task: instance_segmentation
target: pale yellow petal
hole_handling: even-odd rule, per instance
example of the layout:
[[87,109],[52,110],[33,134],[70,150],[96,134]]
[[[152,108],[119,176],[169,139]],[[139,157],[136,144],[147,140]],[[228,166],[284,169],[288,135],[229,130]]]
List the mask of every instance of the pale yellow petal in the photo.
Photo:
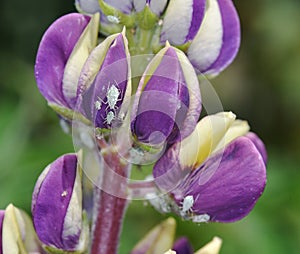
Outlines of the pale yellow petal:
[[247,121],[245,121],[237,119],[238,120],[235,120],[226,133],[224,138],[220,141],[218,145],[215,149],[214,152],[223,148],[232,141],[238,137],[246,135],[249,132],[250,128],[250,127]]
[[3,247],[3,253],[16,253],[25,254],[29,252],[32,253],[34,252],[39,253],[40,249],[35,231],[34,230],[30,217],[26,213],[10,204],[6,209],[4,218],[3,223],[2,235]]
[[89,23],[81,35],[74,48],[71,54],[65,67],[63,80],[63,84],[62,89],[63,89],[63,93],[67,101],[71,100],[76,97],[77,93],[77,87],[80,74],[83,66],[88,57],[92,50],[96,47],[98,35],[99,24],[100,14],[96,12],[92,17]]
[[188,137],[182,141],[180,149],[179,157],[181,165],[183,166],[196,168],[198,166],[212,153],[219,143],[224,137],[226,133],[235,120],[236,116],[231,112],[223,112],[207,116],[202,119],[197,125],[193,133]]
[[135,247],[132,252],[134,253],[135,251],[140,250],[147,250],[146,254],[151,254],[164,253],[172,247],[175,235],[176,223],[176,222],[173,218],[169,218],[158,225],[151,230]]
[[195,253],[196,254],[218,254],[221,248],[222,243],[222,239],[218,237],[214,237],[212,241],[207,244]]

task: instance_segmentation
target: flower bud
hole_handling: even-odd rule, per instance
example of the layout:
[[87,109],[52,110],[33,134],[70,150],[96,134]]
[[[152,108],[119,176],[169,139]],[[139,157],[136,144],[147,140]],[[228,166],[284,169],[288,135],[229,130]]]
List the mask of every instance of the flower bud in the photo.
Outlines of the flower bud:
[[112,35],[107,38],[92,51],[83,68],[79,80],[79,86],[78,95],[80,96],[79,111],[83,112],[87,118],[93,122],[95,127],[102,129],[108,129],[120,125],[127,111],[129,104],[128,104],[131,94],[131,88],[129,55],[125,30],[121,33]]
[[196,252],[194,253],[197,254],[219,254],[222,244],[222,239],[218,237],[213,237],[213,239],[208,243]]
[[152,229],[134,248],[131,253],[131,254],[152,253],[164,253],[170,249],[171,249],[173,242],[175,234],[176,226],[176,221],[172,218],[168,218],[168,219],[164,221]]
[[5,211],[0,211],[0,254],[5,253],[41,253],[41,247],[33,227],[32,222],[29,216],[23,211],[17,208],[10,204]]
[[77,156],[74,154],[68,154],[61,157],[46,167],[39,178],[34,189],[32,200],[32,209],[33,221],[36,232],[45,249],[53,254],[59,251],[64,251],[80,253],[86,252],[87,240],[87,234],[85,222],[82,217],[82,195],[81,170],[77,162]]
[[187,53],[189,59],[195,68],[197,72],[212,76],[216,76],[228,66],[234,59],[238,51],[240,44],[240,24],[238,15],[234,6],[231,0],[209,0],[207,4],[205,15],[199,30],[188,48]]
[[185,137],[191,133],[197,122],[201,109],[200,93],[198,81],[195,73],[192,67],[184,55],[181,51],[167,44],[165,48],[160,51],[153,59],[148,66],[141,79],[135,97],[131,121],[131,129],[136,140],[141,143],[148,145],[152,145],[159,146],[165,142],[172,143]]
[[92,18],[79,14],[73,13],[64,16],[55,21],[48,29],[45,33],[40,43],[37,55],[35,67],[35,74],[38,87],[43,96],[45,97],[51,107],[59,114],[69,120],[73,118],[73,112],[77,99],[77,91],[78,79],[83,65],[92,49],[96,46],[97,40],[99,21],[99,14],[95,14]]

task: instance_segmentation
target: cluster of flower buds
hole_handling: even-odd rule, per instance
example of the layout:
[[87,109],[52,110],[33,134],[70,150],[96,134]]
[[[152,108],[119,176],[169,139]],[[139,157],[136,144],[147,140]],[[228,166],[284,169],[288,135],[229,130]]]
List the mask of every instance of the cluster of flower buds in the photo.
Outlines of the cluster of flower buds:
[[121,2],[114,0],[76,0],[77,9],[83,13],[88,14],[101,13],[101,26],[100,31],[104,34],[108,35],[121,31],[125,25],[132,40],[131,48],[138,53],[147,53],[156,52],[167,41],[184,51],[198,73],[208,74],[213,76],[218,74],[228,66],[237,54],[240,43],[240,25],[238,16],[234,6],[231,0],[137,0],[125,0]]
[[[265,171],[266,155],[263,144],[255,134],[249,133],[249,125],[244,121],[236,120],[234,114],[229,112],[208,116],[198,122],[201,110],[201,100],[197,72],[217,74],[231,62],[237,51],[239,44],[239,22],[231,0],[188,1],[185,5],[178,0],[166,1],[123,1],[121,5],[116,1],[76,1],[79,9],[86,13],[94,13],[91,17],[83,14],[68,14],[55,21],[46,32],[40,44],[35,68],[38,87],[50,105],[68,122],[76,118],[103,132],[125,125],[124,119],[128,116],[127,123],[131,142],[128,150],[137,148],[144,152],[154,147],[163,152],[153,169],[154,182],[160,191],[169,192],[167,200],[160,200],[185,219],[191,219],[196,222],[209,221],[218,221],[227,222],[237,220],[248,214],[263,191],[266,179]],[[149,61],[136,87],[132,83],[131,43],[137,40],[142,40],[138,31],[159,29],[160,50]],[[110,35],[97,45],[100,20],[100,31],[108,31]],[[133,41],[128,41],[129,36],[137,36]],[[132,89],[135,93],[131,104]],[[163,206],[163,211],[170,210]]]

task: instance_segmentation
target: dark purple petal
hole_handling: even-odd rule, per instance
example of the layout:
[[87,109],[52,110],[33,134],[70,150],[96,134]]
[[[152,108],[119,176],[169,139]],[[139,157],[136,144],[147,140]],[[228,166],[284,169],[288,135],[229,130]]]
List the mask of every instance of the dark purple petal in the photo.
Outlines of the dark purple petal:
[[173,250],[177,253],[175,254],[193,254],[194,252],[192,247],[187,238],[183,237],[179,239],[174,243],[172,250]]
[[[127,87],[129,72],[127,53],[127,43],[122,33],[121,33],[107,46],[109,47],[102,57],[104,58],[97,75],[91,85],[88,87],[81,86],[79,93],[83,93],[83,99],[82,106],[88,118],[92,119],[96,127],[103,128],[110,128],[119,122],[118,114],[125,97],[127,90],[131,89]],[[89,75],[92,76],[89,72],[89,68],[96,69],[93,65],[94,55],[92,51],[90,58],[87,60],[86,65],[83,69],[81,76],[85,78]],[[100,51],[103,45],[99,44]]]
[[169,3],[167,8],[162,29],[161,38],[161,42],[164,42],[168,40],[171,44],[178,45],[183,44],[193,39],[196,35],[199,29],[203,19],[205,11],[206,1],[204,0],[174,0]]
[[[165,50],[163,57],[159,53],[157,58],[162,57],[161,60],[150,78],[146,70],[140,82],[134,106],[133,120],[131,124],[132,131],[140,142],[153,144],[157,145],[167,140],[170,142],[180,136],[180,129],[186,117],[189,105],[189,94],[180,63],[175,50],[170,47]],[[149,67],[155,65],[155,60],[149,64]]]
[[262,195],[266,182],[266,170],[264,162],[260,154],[253,143],[248,138],[240,137],[227,146],[223,154],[219,153],[210,158],[198,169],[190,173],[190,174],[173,193],[175,199],[178,204],[187,196],[192,195],[194,199],[194,203],[191,209],[196,215],[208,215],[211,221],[222,222],[230,222],[238,220],[244,217],[251,211],[258,199]]
[[90,18],[81,14],[73,13],[64,16],[55,21],[48,29],[44,35],[40,43],[37,55],[35,67],[35,74],[38,87],[40,91],[49,103],[53,103],[62,106],[68,107],[68,104],[65,99],[62,92],[62,83],[65,65],[73,49],[81,34],[89,22]]
[[209,7],[205,15],[206,15],[199,31],[191,45],[187,53],[190,60],[198,72],[211,75],[216,75],[227,67],[234,59],[238,51],[240,44],[240,24],[238,15],[234,6],[231,0],[218,0],[217,2],[210,0],[208,5]]
[[[73,221],[69,219],[66,223],[66,218],[74,188],[73,189],[75,183],[77,168],[77,157],[73,153],[68,155],[65,155],[59,158],[47,167],[41,177],[38,181],[33,194],[32,212],[35,229],[39,238],[43,244],[55,246],[56,248],[66,250],[74,250],[78,244],[80,235],[80,225],[75,225],[75,229],[77,226],[79,230],[74,230],[74,225],[71,223],[79,223],[75,220]],[[79,206],[77,215],[81,216],[81,211]],[[66,230],[71,234],[66,235],[64,230]],[[77,208],[76,206],[73,210]]]
[[2,254],[2,250],[3,252],[2,247],[2,229],[3,223],[5,212],[4,210],[0,210],[0,254]]
[[260,138],[254,133],[252,132],[250,132],[245,136],[250,139],[256,147],[257,149],[260,153],[263,159],[265,164],[267,164],[267,152],[264,144]]

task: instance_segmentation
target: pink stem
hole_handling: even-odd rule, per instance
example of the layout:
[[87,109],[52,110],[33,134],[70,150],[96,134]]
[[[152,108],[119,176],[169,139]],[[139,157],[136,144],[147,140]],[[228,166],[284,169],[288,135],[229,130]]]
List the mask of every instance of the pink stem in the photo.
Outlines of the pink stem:
[[116,254],[118,250],[120,234],[122,227],[124,215],[127,207],[127,178],[130,172],[130,166],[121,159],[115,151],[107,151],[103,156],[103,161],[101,169],[102,173],[101,182],[95,190],[96,195],[95,200],[96,206],[93,227],[93,236],[91,250],[91,254]]

